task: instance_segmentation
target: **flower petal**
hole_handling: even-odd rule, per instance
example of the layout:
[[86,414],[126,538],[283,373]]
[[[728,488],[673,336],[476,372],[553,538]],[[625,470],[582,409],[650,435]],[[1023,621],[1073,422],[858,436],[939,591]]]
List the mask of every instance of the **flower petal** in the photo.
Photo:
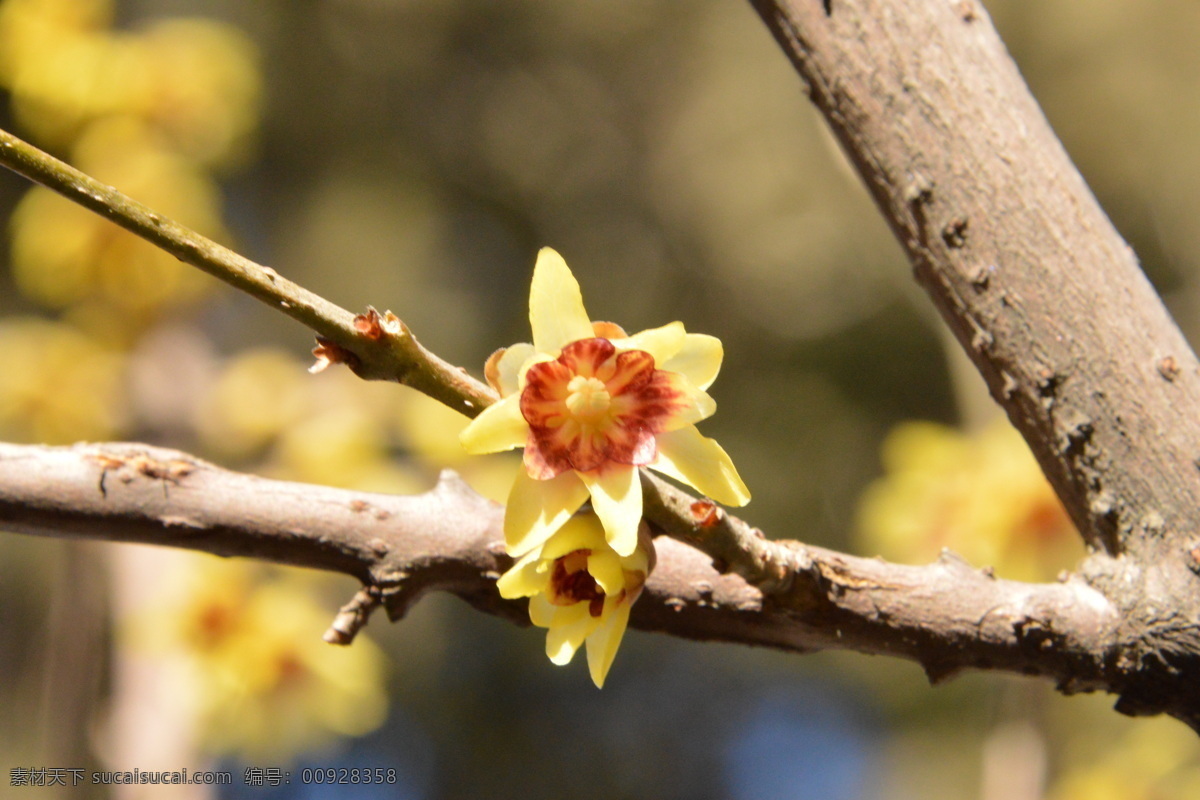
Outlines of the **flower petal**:
[[535,355],[534,345],[527,343],[519,343],[497,351],[488,360],[485,366],[485,374],[489,383],[504,398],[520,390],[520,368]]
[[592,321],[593,333],[595,337],[608,339],[613,341],[630,338],[629,336],[620,325],[607,321]]
[[537,353],[535,349],[533,354],[522,364],[518,366],[517,382],[517,390],[522,392],[527,384],[527,378],[531,367],[538,363],[555,361],[558,356],[547,353]]
[[615,551],[605,545],[593,550],[589,555],[587,561],[587,569],[606,596],[615,595],[625,589],[626,584],[624,570],[620,558]]
[[657,437],[658,457],[649,467],[690,485],[709,497],[726,505],[741,506],[750,501],[750,494],[729,457],[715,440],[702,436],[693,425],[662,434]]
[[614,464],[610,464],[598,470],[576,473],[585,485],[591,496],[593,508],[603,524],[607,541],[619,556],[627,556],[633,553],[638,541],[638,527],[642,517],[642,494],[639,474],[636,467]]
[[710,395],[694,386],[683,374],[656,369],[652,379],[642,393],[642,413],[654,412],[653,428],[656,432],[677,430],[688,425],[692,425],[713,415],[716,410],[716,403]]
[[529,426],[522,414],[519,395],[511,395],[487,407],[463,429],[460,435],[460,441],[467,452],[473,454],[482,454],[514,449],[525,445],[529,434]]
[[[636,584],[639,588],[644,582],[644,576],[651,571],[655,557],[653,553],[654,549],[653,540],[648,536],[650,530],[646,529],[647,538],[640,541],[640,546],[629,556],[624,556],[620,558],[621,565],[627,576],[630,573],[641,572],[643,576],[641,583]],[[624,588],[628,588],[632,585],[627,577]]]
[[540,550],[540,558],[544,560],[553,560],[564,556],[577,550],[607,549],[603,528],[596,515],[584,513],[573,516],[561,526]]
[[[602,688],[607,674],[614,660],[627,626],[631,609],[631,602],[619,602],[613,599],[608,599],[599,625],[587,639],[587,657],[590,674],[597,688]],[[615,606],[611,610],[607,607],[610,603]]]
[[588,497],[588,488],[571,470],[549,480],[539,481],[530,478],[524,469],[520,469],[509,494],[504,521],[506,545],[509,555],[520,556],[545,543],[574,513]]
[[614,346],[622,350],[636,349],[647,352],[654,358],[656,367],[661,368],[663,364],[678,354],[685,343],[687,336],[683,323],[676,321],[660,327],[642,331],[627,338],[613,341]]
[[553,605],[544,594],[538,594],[530,597],[529,606],[529,614],[531,622],[536,626],[544,628],[549,628],[559,607]]
[[660,369],[680,373],[689,379],[691,383],[700,389],[706,389],[714,382],[720,369],[723,358],[723,347],[721,341],[715,337],[703,334],[688,333],[679,352],[658,365]]
[[585,640],[600,624],[601,618],[591,616],[588,603],[577,603],[573,605],[558,607],[550,623],[546,638],[546,655],[555,665],[564,665],[570,662],[575,653]]
[[575,340],[593,338],[593,327],[584,307],[579,286],[562,256],[548,246],[539,251],[533,275],[530,298],[530,319],[534,347],[541,352],[552,352]]
[[501,597],[508,599],[533,596],[546,591],[550,582],[550,574],[545,570],[540,570],[540,553],[536,549],[528,553],[498,579],[497,586]]

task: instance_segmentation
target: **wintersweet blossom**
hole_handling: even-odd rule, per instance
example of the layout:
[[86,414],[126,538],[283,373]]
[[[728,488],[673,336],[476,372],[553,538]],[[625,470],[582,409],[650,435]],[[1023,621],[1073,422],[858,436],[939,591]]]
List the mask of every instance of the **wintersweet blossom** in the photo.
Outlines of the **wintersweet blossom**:
[[583,305],[580,288],[561,255],[549,248],[541,249],[535,266],[530,295],[530,318],[533,340],[498,351],[487,361],[487,379],[503,398],[487,408],[465,428],[460,439],[468,452],[479,454],[524,447],[524,463],[509,494],[505,519],[506,544],[510,555],[521,556],[540,546],[590,498],[610,546],[622,557],[634,554],[642,512],[642,495],[638,468],[644,465],[688,484],[722,504],[741,506],[751,498],[727,453],[713,440],[700,435],[694,424],[714,414],[715,402],[705,391],[715,380],[724,354],[716,337],[686,332],[680,321],[630,336],[614,323],[591,322]]
[[546,540],[525,555],[498,580],[500,595],[506,598],[530,597],[529,614],[534,625],[547,628],[546,654],[554,664],[563,665],[569,663],[580,646],[586,642],[589,670],[596,687],[602,687],[626,629],[631,607],[638,597],[654,562],[653,545],[644,526],[631,554],[621,557],[607,544],[603,527],[595,514],[581,513],[571,518]]
[[386,656],[368,639],[356,638],[353,647],[330,647],[318,634],[328,623],[327,612],[317,597],[322,585],[316,577],[261,569],[244,561],[186,558],[179,552],[158,555],[151,565],[160,572],[140,600],[143,605],[121,619],[121,643],[131,657],[144,660],[158,687],[170,687],[177,706],[172,713],[191,715],[171,723],[193,728],[197,747],[214,755],[235,754],[248,763],[281,763],[327,747],[339,738],[362,736],[378,728],[387,717]]
[[1021,435],[1005,419],[998,419],[979,430],[966,432],[932,422],[910,421],[901,423],[886,438],[881,455],[886,474],[868,488],[859,504],[859,535],[864,548],[885,558],[908,563],[919,563],[933,558],[946,547],[974,564],[992,566],[998,575],[1023,581],[1047,581],[1082,558],[1081,539]]

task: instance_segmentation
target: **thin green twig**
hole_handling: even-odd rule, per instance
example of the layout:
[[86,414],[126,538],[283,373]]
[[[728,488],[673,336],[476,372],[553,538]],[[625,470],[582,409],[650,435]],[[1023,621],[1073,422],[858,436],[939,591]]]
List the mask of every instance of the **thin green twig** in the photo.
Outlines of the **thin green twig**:
[[0,163],[11,170],[76,202],[179,258],[297,320],[335,348],[327,348],[336,360],[343,360],[363,379],[400,381],[471,417],[497,398],[490,388],[425,349],[398,319],[382,326],[374,313],[357,316],[281,276],[275,270],[256,263],[158,213],[7,132],[0,130]]

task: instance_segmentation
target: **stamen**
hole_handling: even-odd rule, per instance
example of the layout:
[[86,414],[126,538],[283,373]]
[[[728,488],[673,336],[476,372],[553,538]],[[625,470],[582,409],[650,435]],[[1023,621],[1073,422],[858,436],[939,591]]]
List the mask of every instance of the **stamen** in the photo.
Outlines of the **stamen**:
[[601,420],[609,410],[612,398],[604,383],[595,377],[586,377],[577,374],[569,381],[567,388],[569,393],[565,402],[567,409],[575,419],[585,424],[594,424]]

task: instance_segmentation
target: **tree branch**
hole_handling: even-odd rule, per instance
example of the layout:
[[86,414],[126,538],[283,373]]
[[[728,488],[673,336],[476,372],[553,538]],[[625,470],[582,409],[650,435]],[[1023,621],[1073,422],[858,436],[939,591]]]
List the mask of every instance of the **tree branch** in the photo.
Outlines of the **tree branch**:
[[1200,490],[1200,413],[1200,375],[1200,363],[1057,140],[978,1],[911,3],[900,0],[751,0],[796,68],[914,265],[915,273],[1017,428],[1022,432],[1094,554],[1083,574],[1121,610],[1129,670],[1158,674],[1143,685],[1160,687],[1150,693],[1130,687],[1117,707],[1128,713],[1168,712],[1194,724],[1200,716],[1200,596],[1197,573]]
[[[448,471],[432,491],[416,496],[392,496],[263,479],[222,469],[181,452],[137,444],[92,444],[63,448],[0,444],[0,528],[26,534],[155,544],[347,573],[365,586],[337,616],[326,638],[343,643],[353,637],[373,608],[382,604],[396,620],[427,591],[450,591],[480,610],[528,625],[523,603],[501,599],[494,581],[512,563],[503,551],[502,507],[480,497]],[[934,681],[974,666],[1049,677],[1066,692],[1115,688],[1124,677],[1109,658],[1119,620],[1106,598],[1078,579],[1044,586],[1000,580],[949,555],[929,566],[904,566],[850,556],[793,542],[776,542],[792,566],[785,590],[768,597],[739,577],[717,572],[707,557],[684,543],[658,538],[658,564],[632,614],[634,627],[700,640],[767,646],[797,652],[835,647],[919,661]]]
[[359,377],[370,380],[389,380],[408,385],[471,417],[497,398],[490,388],[426,350],[399,319],[370,310],[357,316],[281,276],[276,270],[257,264],[141,204],[7,132],[0,130],[0,164],[46,187],[108,219],[193,266],[254,297],[305,325],[319,336],[328,360],[345,362]]

